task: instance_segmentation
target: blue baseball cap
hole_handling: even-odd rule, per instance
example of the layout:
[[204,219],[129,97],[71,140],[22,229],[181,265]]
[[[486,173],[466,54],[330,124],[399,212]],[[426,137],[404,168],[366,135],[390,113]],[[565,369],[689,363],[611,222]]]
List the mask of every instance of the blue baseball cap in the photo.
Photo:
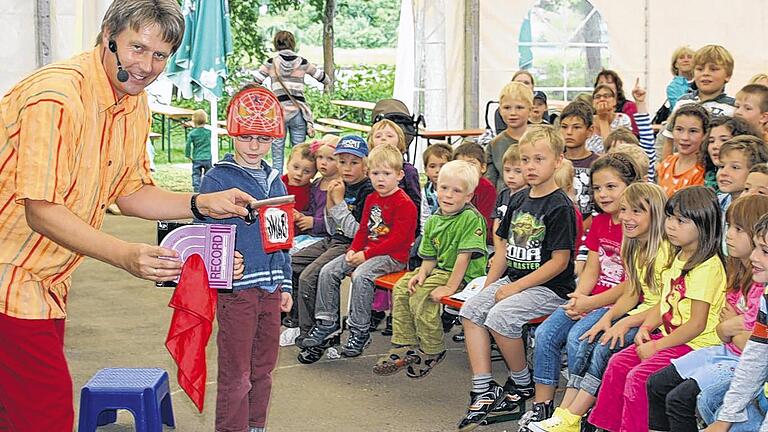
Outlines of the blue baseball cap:
[[359,136],[353,135],[349,135],[341,138],[336,147],[334,154],[340,154],[345,153],[354,155],[361,158],[364,158],[368,156],[368,148],[366,140]]

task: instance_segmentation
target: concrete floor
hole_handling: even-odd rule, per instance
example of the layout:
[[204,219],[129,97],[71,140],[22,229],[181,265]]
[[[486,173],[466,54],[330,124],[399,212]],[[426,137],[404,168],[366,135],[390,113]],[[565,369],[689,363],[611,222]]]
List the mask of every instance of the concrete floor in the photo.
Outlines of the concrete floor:
[[[353,359],[324,360],[312,365],[301,365],[296,360],[297,348],[282,347],[274,381],[269,421],[270,432],[296,431],[451,431],[466,409],[470,376],[464,347],[449,340],[449,352],[445,361],[422,381],[409,380],[404,374],[391,377],[378,377],[370,371],[377,357],[389,349],[389,339],[377,333],[372,344],[361,357]],[[98,370],[105,367],[159,367],[169,371],[177,429],[184,432],[214,431],[216,382],[216,346],[212,340],[208,349],[208,385],[204,412],[200,414],[178,386],[175,366],[163,345],[171,316],[171,309],[167,307],[171,292],[92,259],[87,259],[74,275],[73,287],[69,296],[69,314],[66,337],[66,349],[75,389],[75,408],[79,406],[79,389]],[[107,215],[104,231],[129,241],[155,243],[155,223],[132,218]],[[131,415],[121,411],[116,424],[103,427],[98,431],[134,431]],[[484,432],[517,431],[516,421],[478,429]],[[498,380],[503,383],[504,368],[501,363],[494,363]]]

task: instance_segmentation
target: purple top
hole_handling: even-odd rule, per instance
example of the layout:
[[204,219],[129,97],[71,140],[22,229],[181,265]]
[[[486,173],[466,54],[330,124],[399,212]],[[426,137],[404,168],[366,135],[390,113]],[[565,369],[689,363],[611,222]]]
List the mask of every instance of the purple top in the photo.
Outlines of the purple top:
[[328,236],[329,234],[326,230],[324,211],[326,204],[327,192],[320,189],[320,185],[322,178],[317,178],[312,184],[310,190],[310,201],[309,208],[303,213],[307,215],[313,215],[313,226],[309,234],[313,236]]
[[[403,166],[404,176],[399,185],[409,197],[416,207],[418,212],[420,213],[421,207],[421,192],[419,174],[418,170],[411,164],[404,161]],[[420,229],[419,216],[417,219],[417,226],[416,231],[418,235]]]

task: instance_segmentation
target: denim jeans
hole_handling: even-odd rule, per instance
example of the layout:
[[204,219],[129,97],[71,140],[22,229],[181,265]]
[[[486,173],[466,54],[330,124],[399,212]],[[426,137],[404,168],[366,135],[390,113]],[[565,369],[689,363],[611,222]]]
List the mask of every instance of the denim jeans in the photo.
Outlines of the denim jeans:
[[[730,382],[722,382],[702,389],[698,397],[697,407],[700,414],[705,423],[710,424],[714,423],[717,419],[717,414],[723,403],[724,397],[730,386]],[[747,422],[733,423],[728,432],[739,432],[758,431],[765,418],[768,411],[768,402],[762,388],[755,399],[748,405],[746,411],[748,418]]]
[[565,345],[568,358],[569,371],[576,360],[575,356],[579,353],[578,349],[580,345],[579,337],[588,330],[607,312],[608,308],[603,307],[595,310],[578,320],[574,320],[568,317],[563,308],[558,308],[537,328],[535,333],[534,370],[533,379],[535,383],[546,385],[556,386],[559,380],[559,375],[561,364],[561,351]]
[[591,343],[587,340],[579,341],[577,352],[574,356],[574,363],[569,362],[569,370],[570,374],[569,378],[568,387],[583,390],[592,395],[596,396],[602,381],[602,377],[606,369],[611,356],[632,344],[639,328],[633,327],[628,330],[624,337],[624,345],[617,345],[613,350],[607,345],[603,345],[598,342],[603,333],[598,334],[595,341]]
[[[292,146],[302,143],[306,140],[307,130],[307,124],[302,115],[301,112],[297,112],[296,114],[285,122],[286,132],[290,135],[290,139]],[[275,139],[272,144],[272,167],[282,174],[284,165],[285,139]]]
[[192,162],[192,184],[194,192],[199,192],[202,176],[209,171],[212,167],[212,160],[197,160]]

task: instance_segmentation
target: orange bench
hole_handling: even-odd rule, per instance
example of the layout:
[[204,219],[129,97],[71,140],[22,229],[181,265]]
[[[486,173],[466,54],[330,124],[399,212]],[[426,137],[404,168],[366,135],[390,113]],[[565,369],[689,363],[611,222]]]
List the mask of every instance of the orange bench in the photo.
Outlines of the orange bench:
[[[401,271],[398,272],[387,274],[380,277],[375,280],[375,286],[382,289],[388,290],[392,290],[399,279],[403,277],[409,271]],[[444,305],[454,309],[459,310],[463,304],[463,301],[451,298],[450,296],[446,296],[441,299],[441,303]],[[527,325],[537,325],[544,321],[549,315],[529,320]]]

